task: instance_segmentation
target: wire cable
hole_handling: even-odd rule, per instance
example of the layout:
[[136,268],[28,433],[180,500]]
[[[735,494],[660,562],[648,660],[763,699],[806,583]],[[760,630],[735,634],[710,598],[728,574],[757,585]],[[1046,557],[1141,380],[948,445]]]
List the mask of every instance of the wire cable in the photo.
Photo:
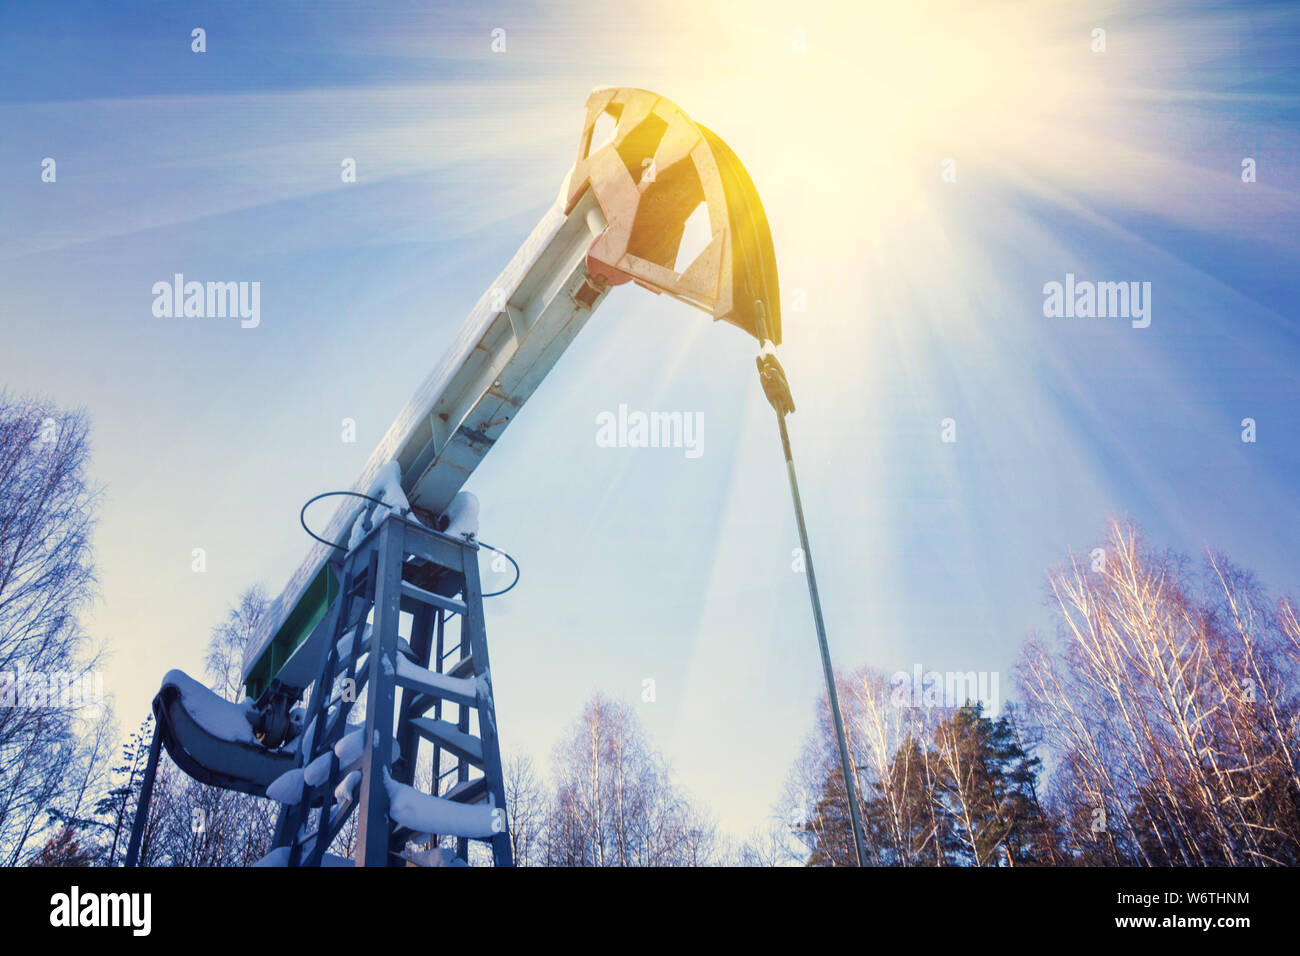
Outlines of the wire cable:
[[325,539],[314,533],[308,526],[305,520],[305,513],[308,507],[315,502],[324,498],[334,496],[350,496],[363,499],[385,507],[392,507],[379,499],[361,493],[350,491],[331,491],[315,495],[305,503],[300,511],[300,524],[309,536],[321,543],[340,550],[346,553],[348,549],[343,545]]
[[506,588],[493,592],[481,594],[483,598],[493,597],[502,595],[513,589],[519,582],[521,575],[520,567],[517,561],[508,553],[485,542],[480,541],[479,545],[484,548],[504,557],[513,565],[515,572],[515,578]]
[[[347,496],[359,498],[384,507],[393,508],[389,504],[375,497],[352,491],[328,491],[314,496],[305,503],[300,511],[300,523],[305,532],[316,541],[346,553],[348,549],[343,545],[328,540],[314,533],[306,523],[305,514],[308,507],[317,501],[332,496]],[[482,598],[501,596],[510,591],[518,584],[521,577],[521,570],[517,561],[507,552],[480,540],[477,542],[479,546],[503,557],[513,566],[515,573],[514,580],[506,587],[497,591],[481,594]]]

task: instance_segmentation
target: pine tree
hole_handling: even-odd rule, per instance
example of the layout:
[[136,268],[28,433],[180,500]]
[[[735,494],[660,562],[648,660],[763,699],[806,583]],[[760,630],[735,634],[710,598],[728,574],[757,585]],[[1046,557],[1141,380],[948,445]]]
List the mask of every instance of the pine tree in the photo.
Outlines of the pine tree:
[[120,763],[111,769],[122,778],[122,783],[110,790],[96,804],[94,810],[96,816],[106,816],[110,819],[103,826],[112,833],[106,864],[113,867],[118,861],[119,850],[124,850],[123,837],[128,834],[135,810],[151,743],[153,718],[152,713],[141,724],[137,731],[123,744]]
[[1052,827],[1037,799],[1036,781],[1041,761],[1023,748],[1010,714],[994,719],[984,716],[982,703],[967,703],[936,728],[934,736],[934,761],[940,770],[935,796],[945,807],[953,828],[946,836],[950,855],[969,865],[1017,865],[1054,862]]
[[853,866],[856,861],[851,825],[847,809],[843,773],[837,764],[831,771],[824,788],[809,819],[796,821],[796,825],[812,845],[812,852],[807,862],[807,866]]
[[[996,719],[985,716],[980,703],[967,703],[935,726],[931,741],[909,735],[893,753],[878,780],[859,780],[868,857],[871,864],[898,866],[949,866],[1046,864],[1066,862],[1059,828],[1039,802],[1037,790],[1040,763],[1015,720],[1014,709]],[[810,847],[809,866],[852,866],[855,858],[841,772],[835,765],[828,771],[819,799],[801,836]]]

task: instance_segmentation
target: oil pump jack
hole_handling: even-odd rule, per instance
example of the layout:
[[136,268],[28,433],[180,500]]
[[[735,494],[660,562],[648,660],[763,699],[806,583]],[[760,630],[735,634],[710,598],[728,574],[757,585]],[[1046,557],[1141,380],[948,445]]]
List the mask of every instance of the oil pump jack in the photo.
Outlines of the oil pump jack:
[[[576,159],[556,200],[469,315],[455,340],[380,442],[351,491],[330,493],[344,500],[308,555],[264,617],[243,658],[244,701],[232,704],[180,671],[168,672],[153,702],[155,729],[126,864],[138,862],[160,749],[199,782],[272,799],[281,805],[268,865],[455,865],[467,860],[469,840],[486,842],[497,866],[512,862],[478,564],[477,503],[462,487],[613,286],[631,283],[686,303],[745,331],[761,343],[757,363],[764,391],[778,416],[828,682],[829,660],[785,423],[795,406],[774,348],[781,343],[780,299],[774,251],[765,212],[749,175],[726,143],[671,102],[646,90],[613,87],[590,93]],[[712,239],[682,272],[675,269],[687,218],[703,204]],[[352,815],[358,814],[354,857],[338,858],[327,851]],[[612,140],[592,144],[598,121],[607,116],[615,123]],[[416,782],[423,746],[431,747],[431,780]],[[399,635],[400,614],[409,614],[408,637]],[[349,721],[357,703],[364,703],[364,717]]]

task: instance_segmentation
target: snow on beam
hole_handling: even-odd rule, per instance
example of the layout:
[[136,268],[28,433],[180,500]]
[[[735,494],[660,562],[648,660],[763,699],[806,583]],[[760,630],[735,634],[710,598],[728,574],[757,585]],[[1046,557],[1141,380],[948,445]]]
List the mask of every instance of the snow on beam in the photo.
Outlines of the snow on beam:
[[385,784],[389,799],[389,816],[400,825],[418,833],[485,839],[502,832],[502,826],[496,808],[489,805],[466,805],[423,793],[409,786],[396,781],[385,770]]

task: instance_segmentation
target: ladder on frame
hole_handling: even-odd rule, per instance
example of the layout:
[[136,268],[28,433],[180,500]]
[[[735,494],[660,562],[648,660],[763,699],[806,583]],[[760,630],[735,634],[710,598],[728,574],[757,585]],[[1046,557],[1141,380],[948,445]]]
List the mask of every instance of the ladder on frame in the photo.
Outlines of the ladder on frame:
[[[391,512],[343,558],[341,590],[327,613],[330,638],[309,699],[294,767],[269,787],[266,795],[282,803],[272,852],[264,862],[292,866],[348,865],[327,851],[355,814],[357,827],[353,863],[358,866],[465,864],[471,840],[488,844],[495,866],[513,865],[478,570],[478,545],[468,540],[443,534]],[[428,793],[414,780],[424,744],[432,746]],[[410,614],[409,641],[398,634],[401,612]],[[364,718],[353,723],[348,720],[364,693]],[[409,850],[409,843],[428,843],[425,850]]]

